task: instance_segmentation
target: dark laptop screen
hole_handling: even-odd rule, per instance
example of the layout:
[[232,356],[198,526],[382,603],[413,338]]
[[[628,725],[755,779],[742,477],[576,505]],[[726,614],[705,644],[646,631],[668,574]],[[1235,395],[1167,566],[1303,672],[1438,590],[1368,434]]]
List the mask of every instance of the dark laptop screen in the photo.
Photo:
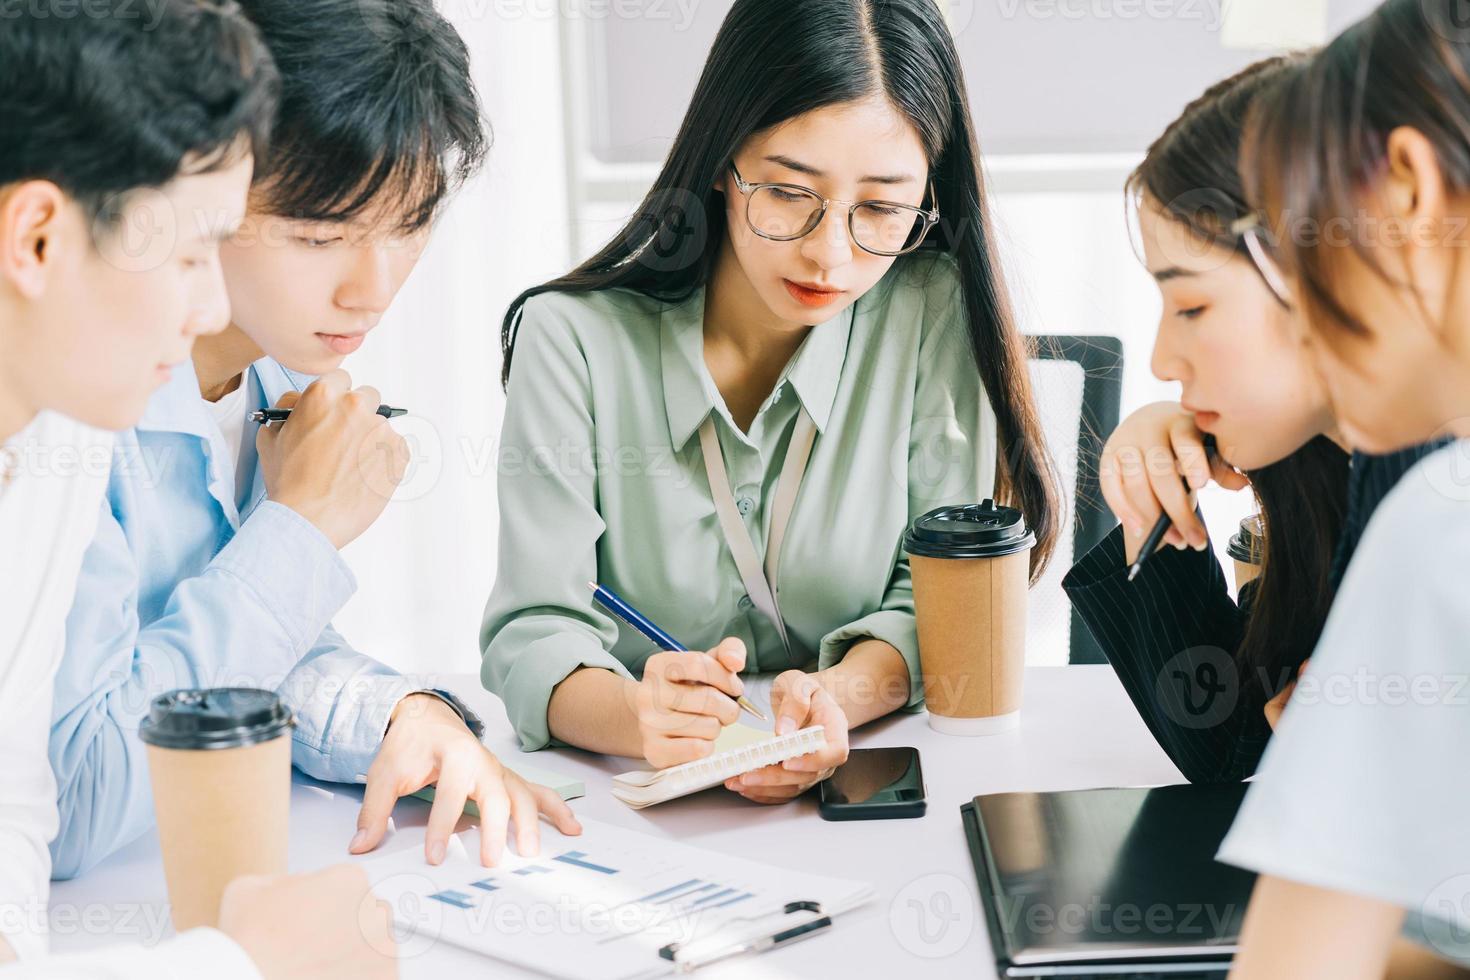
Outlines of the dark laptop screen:
[[1007,959],[1014,964],[1157,958],[1228,952],[1237,939],[1254,875],[1213,861],[1245,792],[1244,783],[1050,793],[1000,794],[974,799],[988,880],[980,882]]

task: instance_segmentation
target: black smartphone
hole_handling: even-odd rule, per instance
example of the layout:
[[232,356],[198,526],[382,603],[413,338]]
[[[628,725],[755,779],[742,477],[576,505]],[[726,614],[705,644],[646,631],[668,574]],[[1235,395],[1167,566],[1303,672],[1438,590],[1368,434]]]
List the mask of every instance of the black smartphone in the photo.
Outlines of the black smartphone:
[[820,784],[820,815],[827,820],[862,820],[916,818],[923,816],[926,810],[925,789],[918,750],[912,747],[851,750],[847,761],[828,779]]

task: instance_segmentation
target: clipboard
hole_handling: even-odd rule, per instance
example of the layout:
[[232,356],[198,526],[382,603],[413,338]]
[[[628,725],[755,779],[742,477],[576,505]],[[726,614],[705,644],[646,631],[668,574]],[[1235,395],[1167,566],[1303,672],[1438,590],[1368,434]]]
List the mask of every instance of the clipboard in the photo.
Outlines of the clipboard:
[[661,948],[658,955],[673,964],[677,974],[690,974],[703,967],[742,955],[762,953],[789,945],[817,934],[833,926],[833,917],[824,913],[820,902],[799,901],[786,904],[782,914],[788,917],[802,913],[809,914],[803,921],[785,924],[775,932],[735,941],[721,940],[717,937],[685,944],[671,943]]

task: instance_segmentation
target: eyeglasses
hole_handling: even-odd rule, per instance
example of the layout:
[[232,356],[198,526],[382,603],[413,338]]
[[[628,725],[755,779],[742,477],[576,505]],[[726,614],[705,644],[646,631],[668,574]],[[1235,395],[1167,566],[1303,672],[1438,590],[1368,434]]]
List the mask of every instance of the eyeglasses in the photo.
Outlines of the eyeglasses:
[[[748,183],[733,164],[730,168],[740,193],[746,197],[746,219],[751,230],[761,237],[775,241],[793,241],[807,236],[820,225],[831,205],[849,205],[848,226],[852,239],[863,251],[880,256],[898,256],[917,249],[941,216],[937,207],[928,210],[894,202],[875,200],[852,202],[825,198],[810,188],[786,183]],[[929,200],[935,200],[932,180],[929,186]]]
[[1292,308],[1292,298],[1283,273],[1271,253],[1271,248],[1266,239],[1267,231],[1259,214],[1251,214],[1232,223],[1231,230],[1244,244],[1254,266],[1277,301],[1288,310]]

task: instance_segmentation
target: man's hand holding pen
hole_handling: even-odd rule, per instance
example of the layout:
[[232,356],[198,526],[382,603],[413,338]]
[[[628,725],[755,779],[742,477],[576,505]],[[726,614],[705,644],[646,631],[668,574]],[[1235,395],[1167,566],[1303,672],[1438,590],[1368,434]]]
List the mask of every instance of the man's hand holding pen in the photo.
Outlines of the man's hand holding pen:
[[405,474],[409,458],[407,444],[378,413],[380,394],[370,387],[352,389],[349,375],[338,369],[320,378],[301,393],[287,392],[275,407],[292,409],[289,421],[261,427],[257,435],[260,464],[270,500],[288,507],[316,526],[339,549],[364,532],[380,515]]

